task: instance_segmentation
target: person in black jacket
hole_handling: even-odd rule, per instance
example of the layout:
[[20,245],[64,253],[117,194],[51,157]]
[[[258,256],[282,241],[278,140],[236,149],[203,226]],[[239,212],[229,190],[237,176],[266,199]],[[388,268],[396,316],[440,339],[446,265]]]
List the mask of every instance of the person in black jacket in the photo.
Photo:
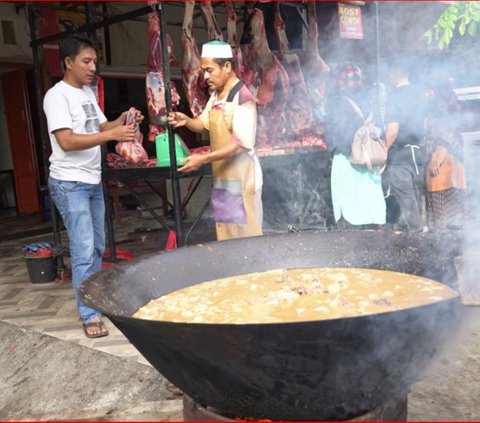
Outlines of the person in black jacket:
[[414,231],[421,231],[424,226],[422,215],[423,173],[424,139],[424,129],[426,114],[426,101],[423,91],[409,83],[409,72],[408,67],[404,61],[395,60],[391,63],[389,72],[391,83],[394,88],[387,98],[386,113],[386,139],[389,150],[386,171],[386,177],[388,182],[389,194],[395,199],[391,204],[398,207],[397,215],[393,222],[395,229]]

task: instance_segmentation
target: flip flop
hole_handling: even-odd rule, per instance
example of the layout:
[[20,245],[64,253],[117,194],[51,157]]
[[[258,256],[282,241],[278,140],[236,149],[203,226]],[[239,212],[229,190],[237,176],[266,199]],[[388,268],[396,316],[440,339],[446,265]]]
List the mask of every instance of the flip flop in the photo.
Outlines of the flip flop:
[[[96,338],[103,337],[109,335],[109,333],[103,321],[100,321],[96,322],[92,322],[84,323],[82,324],[84,331],[85,334],[87,338]],[[96,328],[100,329],[100,333],[89,333],[88,329],[90,329],[91,328]]]

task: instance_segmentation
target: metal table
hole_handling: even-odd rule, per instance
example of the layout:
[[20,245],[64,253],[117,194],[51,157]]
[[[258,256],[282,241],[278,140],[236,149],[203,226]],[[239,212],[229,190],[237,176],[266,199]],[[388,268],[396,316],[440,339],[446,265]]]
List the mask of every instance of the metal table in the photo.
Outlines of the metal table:
[[[104,190],[106,213],[107,237],[107,242],[110,249],[112,261],[117,261],[115,249],[115,236],[113,220],[113,207],[109,197],[109,189],[108,182],[113,181],[121,182],[127,190],[139,203],[148,212],[168,231],[173,230],[177,233],[179,232],[177,225],[169,226],[165,219],[156,212],[135,189],[134,182],[141,181],[152,188],[152,191],[167,201],[169,210],[173,210],[174,206],[168,199],[164,198],[164,194],[158,191],[152,183],[152,181],[165,180],[172,180],[171,169],[168,167],[135,167],[113,168],[105,167],[102,171],[102,182]],[[180,179],[195,177],[197,179],[192,188],[188,193],[181,205],[181,215],[196,191],[204,176],[211,174],[211,165],[205,165],[196,172],[186,174],[178,173],[173,177]],[[196,226],[207,209],[210,202],[210,198],[208,198],[197,215],[187,229],[183,242],[187,242],[189,235]],[[178,224],[183,225],[183,219]]]

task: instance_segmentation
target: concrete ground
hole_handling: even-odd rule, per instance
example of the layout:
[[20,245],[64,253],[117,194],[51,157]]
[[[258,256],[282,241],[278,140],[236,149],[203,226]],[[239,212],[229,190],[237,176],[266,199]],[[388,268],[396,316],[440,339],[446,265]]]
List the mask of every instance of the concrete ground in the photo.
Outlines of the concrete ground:
[[408,420],[415,421],[480,421],[480,307],[467,307],[465,311],[465,315],[456,333],[452,333],[449,341],[433,360],[424,377],[412,387],[408,400]]
[[[90,340],[84,336],[76,316],[71,286],[68,282],[34,284],[30,282],[24,261],[21,256],[20,246],[38,240],[50,240],[48,235],[0,242],[0,420],[85,420],[182,421],[182,399],[169,390],[165,378],[153,369],[113,325],[107,322],[111,333],[109,337]],[[470,307],[459,331],[453,334],[448,346],[439,353],[423,378],[413,386],[409,398],[408,419],[418,421],[478,421],[480,417],[480,308]],[[122,240],[121,246],[128,248],[137,255],[162,249],[165,243],[166,234],[159,230],[150,218],[134,214],[122,220],[122,227],[117,228],[117,236]]]
[[[116,328],[106,319],[110,334],[107,338],[86,339],[77,316],[70,281],[61,282],[31,283],[20,246],[39,241],[52,241],[50,233],[31,237],[0,242],[0,358],[0,420],[145,420],[178,421],[182,419],[182,401],[177,392],[169,390],[166,379],[155,370],[151,366]],[[117,228],[117,238],[122,248],[127,248],[137,256],[146,253],[163,249],[166,238],[166,231],[161,231],[154,220],[135,212],[122,219],[122,225]],[[62,233],[62,241],[68,243],[66,235]],[[69,266],[69,260],[65,257],[65,264]]]
[[0,363],[1,384],[0,397],[0,419],[5,420],[140,420],[182,420],[181,399],[166,389],[166,380],[150,366],[37,332],[0,321],[1,340],[0,351],[2,359]]

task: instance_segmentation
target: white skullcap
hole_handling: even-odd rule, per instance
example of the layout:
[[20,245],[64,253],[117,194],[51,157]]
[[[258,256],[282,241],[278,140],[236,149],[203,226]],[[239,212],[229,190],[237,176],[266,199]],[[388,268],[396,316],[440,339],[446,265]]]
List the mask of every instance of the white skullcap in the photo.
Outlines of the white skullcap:
[[226,59],[233,58],[232,50],[230,44],[222,41],[214,40],[203,44],[202,49],[201,57],[204,58]]

